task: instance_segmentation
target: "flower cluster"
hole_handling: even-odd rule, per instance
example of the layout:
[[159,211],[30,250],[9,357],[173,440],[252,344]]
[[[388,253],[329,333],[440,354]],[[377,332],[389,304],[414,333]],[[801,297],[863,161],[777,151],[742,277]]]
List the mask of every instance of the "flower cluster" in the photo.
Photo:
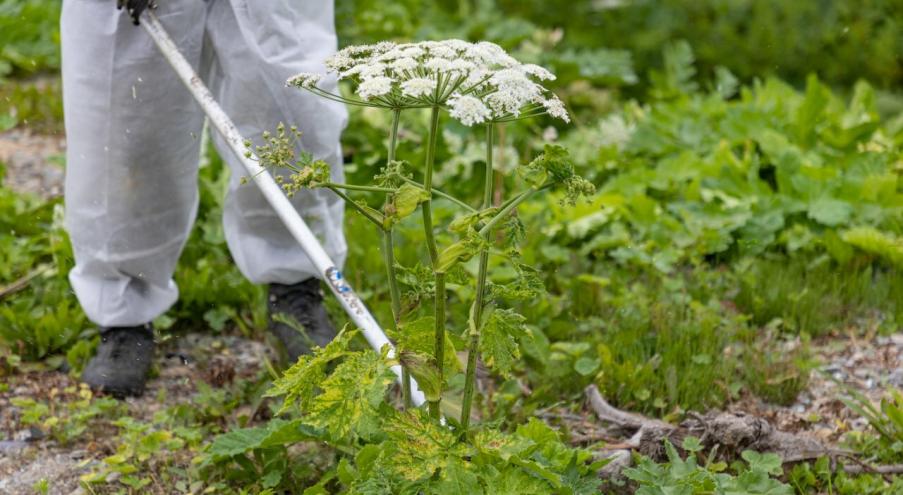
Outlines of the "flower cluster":
[[288,85],[309,90],[326,97],[352,104],[396,109],[446,106],[451,116],[467,126],[488,122],[500,122],[546,114],[569,122],[569,117],[561,100],[542,85],[542,81],[553,80],[556,76],[541,66],[520,63],[495,44],[487,42],[471,43],[455,39],[401,44],[386,42],[344,48],[328,59],[325,66],[341,80],[354,82],[356,98],[348,98],[317,87],[323,75],[306,73],[296,75],[287,81]]

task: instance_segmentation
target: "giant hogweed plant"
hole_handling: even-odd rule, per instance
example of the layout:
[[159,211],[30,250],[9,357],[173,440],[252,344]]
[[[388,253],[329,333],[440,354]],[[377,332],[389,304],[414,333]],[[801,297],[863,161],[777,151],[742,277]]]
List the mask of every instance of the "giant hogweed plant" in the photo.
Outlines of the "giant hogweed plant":
[[[449,41],[397,44],[387,42],[345,48],[325,62],[338,79],[350,81],[354,92],[348,95],[324,89],[323,74],[298,74],[287,84],[345,104],[385,109],[392,117],[384,166],[368,185],[333,183],[328,164],[294,152],[298,130],[280,125],[256,151],[262,165],[290,171],[281,180],[288,195],[303,189],[327,188],[344,199],[380,231],[393,319],[389,330],[398,347],[397,355],[350,350],[353,331],[343,331],[333,342],[296,362],[274,385],[270,395],[284,396],[284,409],[298,408],[303,423],[319,430],[329,443],[354,456],[355,467],[343,460],[340,479],[355,492],[420,492],[489,493],[582,492],[594,487],[589,453],[566,448],[553,430],[535,419],[508,435],[485,425],[471,426],[478,355],[493,370],[508,375],[519,354],[519,341],[528,335],[524,317],[502,304],[506,301],[536,297],[543,287],[535,273],[519,259],[516,246],[523,230],[514,213],[518,205],[535,194],[555,188],[564,189],[563,201],[572,203],[595,190],[591,183],[577,176],[564,148],[548,145],[536,159],[515,168],[527,188],[500,202],[493,194],[494,131],[504,123],[544,115],[570,121],[562,102],[541,84],[555,77],[543,67],[519,63],[495,44]],[[444,114],[468,127],[482,126],[485,137],[485,173],[481,205],[474,206],[439,190],[433,184],[439,123]],[[474,283],[473,300],[459,314],[467,323],[464,339],[467,356],[460,416],[443,418],[439,404],[448,388],[448,373],[460,369],[446,327],[451,311],[446,283]],[[408,111],[428,111],[430,116],[424,163],[413,166],[396,158],[401,114]],[[395,260],[395,225],[420,209],[428,265],[404,268]],[[435,198],[447,199],[460,213],[445,227],[457,241],[440,247],[432,206]],[[403,305],[400,280],[415,279],[421,293],[417,300],[432,298],[432,316],[411,320],[411,304]],[[520,276],[505,285],[490,283],[489,256],[505,257]],[[401,364],[404,411],[395,409],[385,400],[395,364]],[[414,376],[427,399],[427,411],[412,406],[410,376]],[[350,197],[358,191],[385,196],[380,210]],[[461,264],[478,257],[476,277],[469,276]]]

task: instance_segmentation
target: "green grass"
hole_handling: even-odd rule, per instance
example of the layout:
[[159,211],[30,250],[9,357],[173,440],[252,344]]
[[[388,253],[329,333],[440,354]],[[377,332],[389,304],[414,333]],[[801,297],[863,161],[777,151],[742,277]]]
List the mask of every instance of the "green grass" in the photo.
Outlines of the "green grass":
[[781,329],[796,333],[805,333],[814,336],[845,332],[850,328],[871,330],[880,329],[885,332],[894,331],[903,321],[903,276],[898,269],[879,266],[839,266],[826,260],[784,259],[758,260],[739,270],[739,289],[734,300],[741,311],[750,315],[752,323],[762,326],[776,322]]
[[53,134],[63,131],[63,113],[61,87],[61,83],[58,77],[45,77],[35,80],[18,81],[14,83],[0,84],[0,132],[18,126],[40,133]]

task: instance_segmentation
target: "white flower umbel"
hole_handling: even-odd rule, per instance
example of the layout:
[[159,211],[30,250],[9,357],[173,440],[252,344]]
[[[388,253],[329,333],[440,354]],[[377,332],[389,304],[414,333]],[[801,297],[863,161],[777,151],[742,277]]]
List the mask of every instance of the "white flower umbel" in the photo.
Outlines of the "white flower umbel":
[[470,43],[462,40],[451,40],[396,44],[390,42],[346,47],[325,61],[326,66],[342,80],[351,82],[355,97],[326,92],[316,86],[320,79],[311,74],[300,74],[289,80],[289,85],[309,90],[328,98],[356,105],[388,108],[398,110],[409,108],[439,107],[448,109],[452,117],[467,125],[490,121],[503,122],[545,114],[568,122],[569,118],[562,102],[540,83],[556,78],[551,72],[535,64],[521,64],[497,45],[489,42]]
[[450,97],[448,101],[451,116],[467,126],[482,123],[486,121],[491,117],[492,113],[480,99],[475,96],[455,94]]
[[392,89],[393,80],[391,78],[383,76],[378,76],[365,79],[359,84],[357,91],[358,95],[365,100],[368,100],[374,97],[388,94]]
[[416,78],[410,79],[401,83],[401,91],[403,95],[415,98],[420,98],[434,93],[437,87],[437,80],[430,78],[418,77]]
[[546,113],[551,116],[560,119],[567,123],[570,123],[570,118],[562,101],[558,97],[553,95],[551,98],[544,99],[541,104],[546,109]]
[[289,86],[307,89],[315,87],[322,79],[324,75],[312,73],[300,73],[288,79],[287,84]]

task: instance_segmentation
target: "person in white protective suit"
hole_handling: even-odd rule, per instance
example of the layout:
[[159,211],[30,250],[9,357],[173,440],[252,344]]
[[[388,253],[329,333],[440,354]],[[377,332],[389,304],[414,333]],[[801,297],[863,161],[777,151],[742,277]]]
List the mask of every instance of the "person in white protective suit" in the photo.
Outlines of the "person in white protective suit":
[[[301,147],[332,165],[333,180],[343,180],[339,138],[348,116],[341,105],[285,87],[286,78],[300,72],[324,72],[322,61],[337,49],[332,0],[158,0],[118,0],[120,10],[112,0],[64,0],[61,21],[65,123],[68,141],[65,193],[66,225],[74,249],[75,265],[68,278],[88,318],[99,326],[102,338],[97,353],[81,376],[88,385],[120,396],[142,394],[155,347],[150,322],[174,304],[179,292],[171,277],[190,231],[198,206],[197,167],[204,114],[143,29],[134,26],[149,2],[189,62],[195,66],[243,136],[258,142],[261,134],[281,121],[302,130]],[[308,339],[283,324],[271,323],[270,328],[283,342],[290,360],[309,350],[310,341],[322,346],[336,334],[323,308],[317,271],[254,185],[239,185],[244,170],[219,135],[213,136],[215,146],[233,171],[222,218],[226,240],[238,268],[253,283],[269,284],[270,313],[286,312],[306,327]],[[337,263],[344,262],[346,246],[342,231],[343,203],[325,190],[294,194],[292,201]]]

